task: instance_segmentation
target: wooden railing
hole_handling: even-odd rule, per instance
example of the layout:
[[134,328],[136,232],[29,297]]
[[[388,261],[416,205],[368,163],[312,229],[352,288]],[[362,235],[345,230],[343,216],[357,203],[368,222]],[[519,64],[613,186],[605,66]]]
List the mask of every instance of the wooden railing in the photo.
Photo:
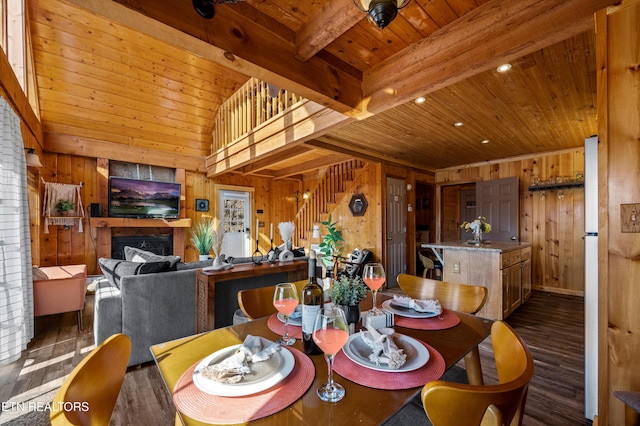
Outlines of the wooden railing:
[[282,113],[304,98],[284,89],[279,89],[255,78],[251,78],[244,85],[222,104],[218,111],[215,128],[213,134],[213,152],[232,144],[235,140],[247,134],[272,118]]
[[360,160],[352,160],[331,166],[328,168],[323,177],[297,213],[295,220],[296,238],[299,245],[301,240],[306,240],[314,225],[326,219],[323,215],[329,214],[334,206],[348,190],[350,184],[355,180],[357,172],[362,169],[364,163]]

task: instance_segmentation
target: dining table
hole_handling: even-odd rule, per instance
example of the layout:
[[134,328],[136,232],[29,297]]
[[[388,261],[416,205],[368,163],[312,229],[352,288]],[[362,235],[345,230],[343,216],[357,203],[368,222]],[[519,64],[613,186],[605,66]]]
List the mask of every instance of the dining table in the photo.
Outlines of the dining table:
[[[295,366],[289,376],[273,388],[253,395],[241,396],[225,396],[211,395],[196,386],[194,372],[203,359],[230,346],[242,344],[248,335],[259,336],[275,342],[283,331],[276,315],[218,329],[155,345],[150,348],[155,362],[176,408],[176,424],[193,425],[224,424],[283,425],[303,423],[341,425],[366,424],[382,424],[411,401],[428,381],[435,380],[465,357],[467,368],[480,369],[478,345],[490,335],[492,320],[468,314],[444,310],[442,315],[429,321],[395,316],[395,334],[416,340],[428,350],[431,356],[425,366],[410,372],[388,372],[364,367],[354,363],[341,351],[335,356],[333,380],[343,386],[346,392],[345,397],[338,403],[321,402],[315,390],[327,382],[327,364],[323,354],[308,356],[302,352],[302,342],[299,337],[293,346],[280,349],[292,352]],[[300,336],[300,327],[289,325],[289,334]],[[378,294],[378,303],[383,303],[391,298],[387,295]],[[362,304],[363,310],[371,306],[370,295]]]

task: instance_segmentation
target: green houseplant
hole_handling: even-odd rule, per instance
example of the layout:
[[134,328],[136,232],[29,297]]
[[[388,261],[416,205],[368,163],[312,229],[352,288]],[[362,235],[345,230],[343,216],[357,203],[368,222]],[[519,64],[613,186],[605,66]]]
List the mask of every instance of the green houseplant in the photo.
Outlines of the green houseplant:
[[68,215],[70,211],[74,210],[75,206],[73,202],[69,199],[60,198],[57,202],[55,206],[56,210],[58,210],[59,211],[61,215]]
[[328,219],[320,223],[327,228],[328,233],[323,237],[323,241],[319,244],[320,251],[323,255],[321,259],[327,270],[332,272],[335,261],[335,258],[340,256],[342,249],[343,237],[342,239],[341,231],[336,228],[337,222],[332,222],[332,218],[330,214]]
[[191,244],[197,249],[200,254],[200,260],[205,260],[209,257],[209,253],[212,247],[214,238],[213,234],[214,226],[212,219],[204,219],[197,224],[191,231]]
[[347,321],[350,325],[357,323],[360,319],[360,308],[359,304],[366,296],[368,288],[360,276],[351,277],[344,275],[333,281],[331,288],[327,291],[334,304],[341,305],[345,313]]
[[357,306],[366,296],[368,288],[360,276],[351,277],[344,275],[333,281],[332,287],[328,291],[330,297],[334,304],[346,306]]

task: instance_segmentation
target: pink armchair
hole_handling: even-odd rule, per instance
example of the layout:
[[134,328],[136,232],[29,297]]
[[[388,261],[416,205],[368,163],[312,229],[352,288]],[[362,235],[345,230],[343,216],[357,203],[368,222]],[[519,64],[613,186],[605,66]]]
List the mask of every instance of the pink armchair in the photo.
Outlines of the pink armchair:
[[77,312],[78,329],[82,331],[82,309],[84,308],[86,289],[86,265],[67,265],[50,267],[34,268],[33,280],[34,300],[34,316],[40,316],[75,311]]

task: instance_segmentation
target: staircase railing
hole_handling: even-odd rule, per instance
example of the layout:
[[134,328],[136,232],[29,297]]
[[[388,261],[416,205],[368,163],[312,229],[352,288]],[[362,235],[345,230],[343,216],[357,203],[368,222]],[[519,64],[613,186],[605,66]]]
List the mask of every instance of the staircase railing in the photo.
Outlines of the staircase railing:
[[256,78],[251,78],[238,90],[221,105],[218,111],[215,128],[213,132],[213,138],[212,153],[231,145],[235,140],[247,134],[263,123],[282,113],[304,98],[284,89],[280,89]]
[[307,240],[308,233],[312,232],[313,226],[324,220],[331,211],[334,205],[340,201],[349,188],[349,184],[355,180],[357,172],[363,168],[364,163],[360,160],[349,160],[329,167],[314,190],[310,192],[310,195],[297,213],[295,220],[297,244],[302,240]]

